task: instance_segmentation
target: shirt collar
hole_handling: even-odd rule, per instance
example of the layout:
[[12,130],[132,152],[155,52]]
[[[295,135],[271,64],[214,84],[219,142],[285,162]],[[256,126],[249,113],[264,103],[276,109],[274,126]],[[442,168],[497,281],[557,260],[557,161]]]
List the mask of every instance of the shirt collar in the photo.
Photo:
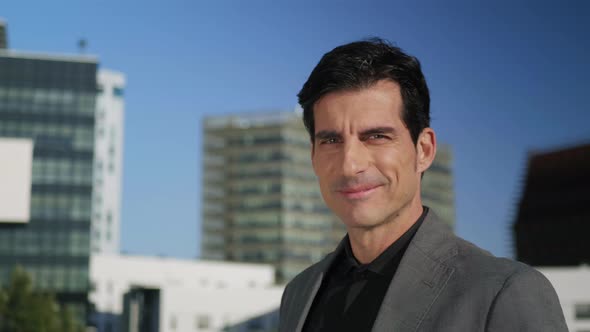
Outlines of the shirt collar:
[[394,242],[383,252],[375,259],[371,262],[366,264],[362,264],[354,257],[349,238],[347,233],[344,243],[344,256],[343,262],[347,272],[353,271],[362,272],[367,270],[376,273],[383,275],[392,274],[395,272],[394,258],[399,254],[403,254],[409,243],[427,215],[429,208],[424,205],[422,214],[418,219],[399,239]]

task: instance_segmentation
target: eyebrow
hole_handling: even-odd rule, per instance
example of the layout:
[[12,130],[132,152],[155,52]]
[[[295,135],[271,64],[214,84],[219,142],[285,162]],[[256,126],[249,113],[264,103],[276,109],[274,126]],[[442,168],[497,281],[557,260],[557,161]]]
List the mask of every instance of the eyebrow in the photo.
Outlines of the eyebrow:
[[381,127],[376,127],[367,129],[360,132],[361,137],[362,136],[366,136],[374,134],[395,134],[396,130],[392,127],[383,126]]
[[[376,134],[395,134],[396,131],[394,127],[383,126],[381,127],[376,127],[367,129],[360,132],[360,136],[366,136]],[[318,140],[333,138],[339,138],[342,136],[339,132],[332,130],[323,130],[318,132],[314,135],[314,139]]]
[[341,134],[333,130],[324,130],[317,132],[314,136],[314,140],[319,140],[333,138],[340,138],[341,136]]

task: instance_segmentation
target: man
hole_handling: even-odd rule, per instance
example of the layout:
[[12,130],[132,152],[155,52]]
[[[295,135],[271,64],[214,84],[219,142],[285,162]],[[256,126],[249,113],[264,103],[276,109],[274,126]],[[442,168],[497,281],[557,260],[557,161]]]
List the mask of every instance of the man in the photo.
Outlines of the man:
[[537,271],[523,264],[496,257],[468,242],[459,238],[426,207],[422,206],[420,188],[422,174],[429,168],[436,154],[436,134],[429,126],[429,92],[418,60],[381,40],[375,39],[340,46],[323,56],[298,95],[306,127],[310,133],[312,145],[311,158],[324,200],[345,225],[348,233],[334,252],[296,277],[286,287],[280,307],[280,331],[568,331],[558,299],[550,283]]

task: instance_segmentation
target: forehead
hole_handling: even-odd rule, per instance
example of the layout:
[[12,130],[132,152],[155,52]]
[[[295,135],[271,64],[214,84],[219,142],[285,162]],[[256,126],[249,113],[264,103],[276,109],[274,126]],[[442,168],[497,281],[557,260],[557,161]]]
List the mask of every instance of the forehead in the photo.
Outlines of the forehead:
[[314,106],[315,131],[330,129],[334,130],[342,126],[350,127],[352,129],[374,126],[392,125],[401,124],[401,115],[403,104],[399,85],[393,81],[387,80],[382,80],[368,87],[354,90],[347,90],[328,93],[318,100]]

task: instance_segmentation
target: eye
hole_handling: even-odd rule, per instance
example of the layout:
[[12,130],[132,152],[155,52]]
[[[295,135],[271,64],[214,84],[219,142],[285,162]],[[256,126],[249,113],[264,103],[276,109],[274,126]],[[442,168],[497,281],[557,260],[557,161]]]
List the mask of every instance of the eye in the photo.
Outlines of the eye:
[[336,138],[328,138],[321,140],[320,143],[323,144],[334,144],[338,143],[338,139]]
[[389,138],[385,135],[381,134],[373,134],[369,136],[368,135],[368,139],[372,140],[381,139],[385,139]]

